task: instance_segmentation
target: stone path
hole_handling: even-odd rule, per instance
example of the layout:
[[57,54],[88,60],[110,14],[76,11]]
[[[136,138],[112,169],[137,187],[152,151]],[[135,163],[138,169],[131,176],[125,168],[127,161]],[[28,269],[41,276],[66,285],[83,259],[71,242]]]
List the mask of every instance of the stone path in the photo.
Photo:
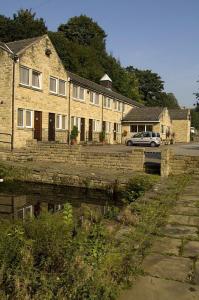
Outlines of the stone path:
[[152,249],[151,254],[146,257],[143,262],[143,267],[145,276],[140,276],[132,288],[128,291],[124,291],[118,300],[194,300],[199,299],[199,178],[194,178],[190,184],[184,189],[184,193],[177,202],[176,206],[172,211],[167,224],[163,230],[161,236],[154,242]]

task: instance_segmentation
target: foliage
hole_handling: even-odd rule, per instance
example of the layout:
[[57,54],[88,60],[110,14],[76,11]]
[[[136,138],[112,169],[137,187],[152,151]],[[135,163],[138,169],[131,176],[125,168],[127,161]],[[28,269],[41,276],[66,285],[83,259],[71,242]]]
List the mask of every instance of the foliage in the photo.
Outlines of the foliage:
[[130,203],[135,201],[135,200],[141,196],[147,191],[152,188],[154,184],[157,180],[157,177],[153,176],[143,175],[139,175],[134,177],[128,182],[127,187],[124,193],[124,197],[123,201],[126,203]]
[[105,137],[106,137],[105,131],[103,131],[99,133],[99,138],[100,142],[104,142],[105,141]]
[[[108,220],[95,215],[95,210],[86,209],[82,221],[73,218],[70,204],[65,207],[64,213],[57,213],[53,215],[46,213],[36,218],[27,219],[23,222],[1,220],[0,227],[0,299],[38,299],[55,300],[61,299],[84,300],[113,300],[118,298],[118,293],[122,287],[130,284],[133,278],[141,273],[140,266],[142,259],[150,245],[152,239],[164,223],[169,210],[174,204],[177,196],[186,183],[186,177],[166,179],[162,186],[162,190],[149,201],[137,201],[124,208],[120,219],[117,212],[111,209],[111,214],[107,216],[109,220],[115,220],[110,231],[107,224]],[[145,187],[149,187],[149,183],[139,177]],[[138,186],[138,177],[135,181],[134,186]]]
[[71,130],[70,139],[72,140],[76,140],[76,139],[78,135],[78,127],[77,126],[73,126],[73,129]]
[[195,109],[191,109],[191,126],[192,126],[199,130],[199,109],[198,111],[196,107]]
[[0,18],[0,40],[4,42],[9,42],[17,40],[35,37],[40,36],[46,33],[47,33],[47,28],[43,19],[41,17],[40,19],[36,18],[36,14],[31,11],[32,10],[26,9],[21,9],[15,14],[14,14],[12,19],[1,15]]

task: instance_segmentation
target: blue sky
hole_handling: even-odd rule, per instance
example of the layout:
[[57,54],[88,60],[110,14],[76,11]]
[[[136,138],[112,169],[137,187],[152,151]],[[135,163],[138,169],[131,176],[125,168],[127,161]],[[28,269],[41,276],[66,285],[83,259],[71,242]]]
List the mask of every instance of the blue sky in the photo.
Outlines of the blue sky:
[[115,57],[119,58],[123,66],[132,65],[139,68],[144,69],[148,68],[159,74],[165,82],[165,88],[167,92],[173,92],[179,100],[180,104],[189,107],[194,103],[194,93],[199,86],[196,82],[199,78],[199,0],[125,0],[121,1],[113,0],[16,0],[0,0],[0,14],[10,16],[20,8],[31,8],[36,12],[38,17],[43,17],[46,21],[49,30],[56,30],[59,24],[65,22],[71,17],[76,15],[85,14],[91,17],[99,23],[108,35],[107,40],[107,48]]

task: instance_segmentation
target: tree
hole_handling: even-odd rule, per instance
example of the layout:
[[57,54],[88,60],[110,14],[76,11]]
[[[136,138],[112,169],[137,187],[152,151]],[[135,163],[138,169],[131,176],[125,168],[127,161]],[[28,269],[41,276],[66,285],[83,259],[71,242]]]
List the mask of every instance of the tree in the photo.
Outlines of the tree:
[[85,15],[80,15],[79,17],[75,17],[71,18],[68,22],[59,26],[58,31],[62,32],[64,33],[66,38],[71,41],[80,44],[78,45],[90,46],[97,50],[101,51],[105,50],[105,42],[106,36],[107,36],[105,32],[97,23],[98,22],[94,22],[92,18],[90,18]]
[[6,42],[35,37],[40,36],[46,33],[47,33],[47,28],[43,19],[41,18],[36,18],[36,13],[32,13],[32,11],[27,9],[21,9],[15,14],[14,14],[12,19],[4,17],[5,16],[0,16],[0,40]]

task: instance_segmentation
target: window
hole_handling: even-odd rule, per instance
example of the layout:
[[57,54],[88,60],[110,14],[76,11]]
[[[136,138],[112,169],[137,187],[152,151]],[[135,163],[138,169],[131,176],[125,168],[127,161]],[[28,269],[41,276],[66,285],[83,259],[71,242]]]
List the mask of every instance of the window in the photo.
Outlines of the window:
[[26,127],[28,128],[32,128],[33,126],[32,122],[33,124],[32,120],[33,118],[32,115],[33,117],[33,112],[29,110],[26,110]]
[[73,98],[79,99],[80,100],[84,100],[84,88],[80,87],[76,85],[73,85]]
[[79,88],[79,99],[84,100],[84,88],[80,87]]
[[30,70],[28,68],[21,66],[20,67],[20,83],[25,85],[29,86],[29,72]]
[[121,124],[118,124],[117,122],[116,127],[116,131],[117,133],[121,133]]
[[24,125],[24,110],[22,109],[18,109],[18,122],[17,123],[19,127],[23,127]]
[[99,94],[98,93],[90,92],[90,102],[96,105],[99,105]]
[[101,122],[98,120],[93,120],[93,131],[98,132],[102,131],[101,130]]
[[142,132],[145,131],[145,125],[138,125],[138,132]]
[[150,132],[144,132],[143,135],[143,137],[151,137],[152,135],[152,133]]
[[65,115],[58,114],[56,117],[56,129],[60,129],[65,130],[66,128],[66,119],[67,119]]
[[32,87],[39,88],[40,90],[41,86],[41,73],[37,71],[33,70],[32,71]]
[[65,96],[66,94],[66,82],[62,80],[59,80],[59,94]]
[[73,117],[75,116],[71,117],[71,129],[73,129],[73,126],[77,126],[79,132],[81,128],[81,118],[77,117]]
[[130,128],[130,132],[137,132],[137,125],[131,125]]
[[104,97],[104,101],[103,106],[106,108],[111,108],[111,99],[107,97]]
[[125,105],[121,102],[120,101],[114,100],[114,110],[118,111],[122,111],[122,110],[124,106]]
[[31,87],[39,89],[41,89],[42,83],[41,76],[42,76],[41,72],[34,70],[28,68],[23,66],[20,66],[20,84]]
[[110,122],[106,122],[106,133],[110,133],[112,130],[112,123]]
[[57,93],[57,79],[52,77],[50,77],[50,92],[55,93]]
[[151,125],[146,125],[146,131],[152,131],[153,126]]

